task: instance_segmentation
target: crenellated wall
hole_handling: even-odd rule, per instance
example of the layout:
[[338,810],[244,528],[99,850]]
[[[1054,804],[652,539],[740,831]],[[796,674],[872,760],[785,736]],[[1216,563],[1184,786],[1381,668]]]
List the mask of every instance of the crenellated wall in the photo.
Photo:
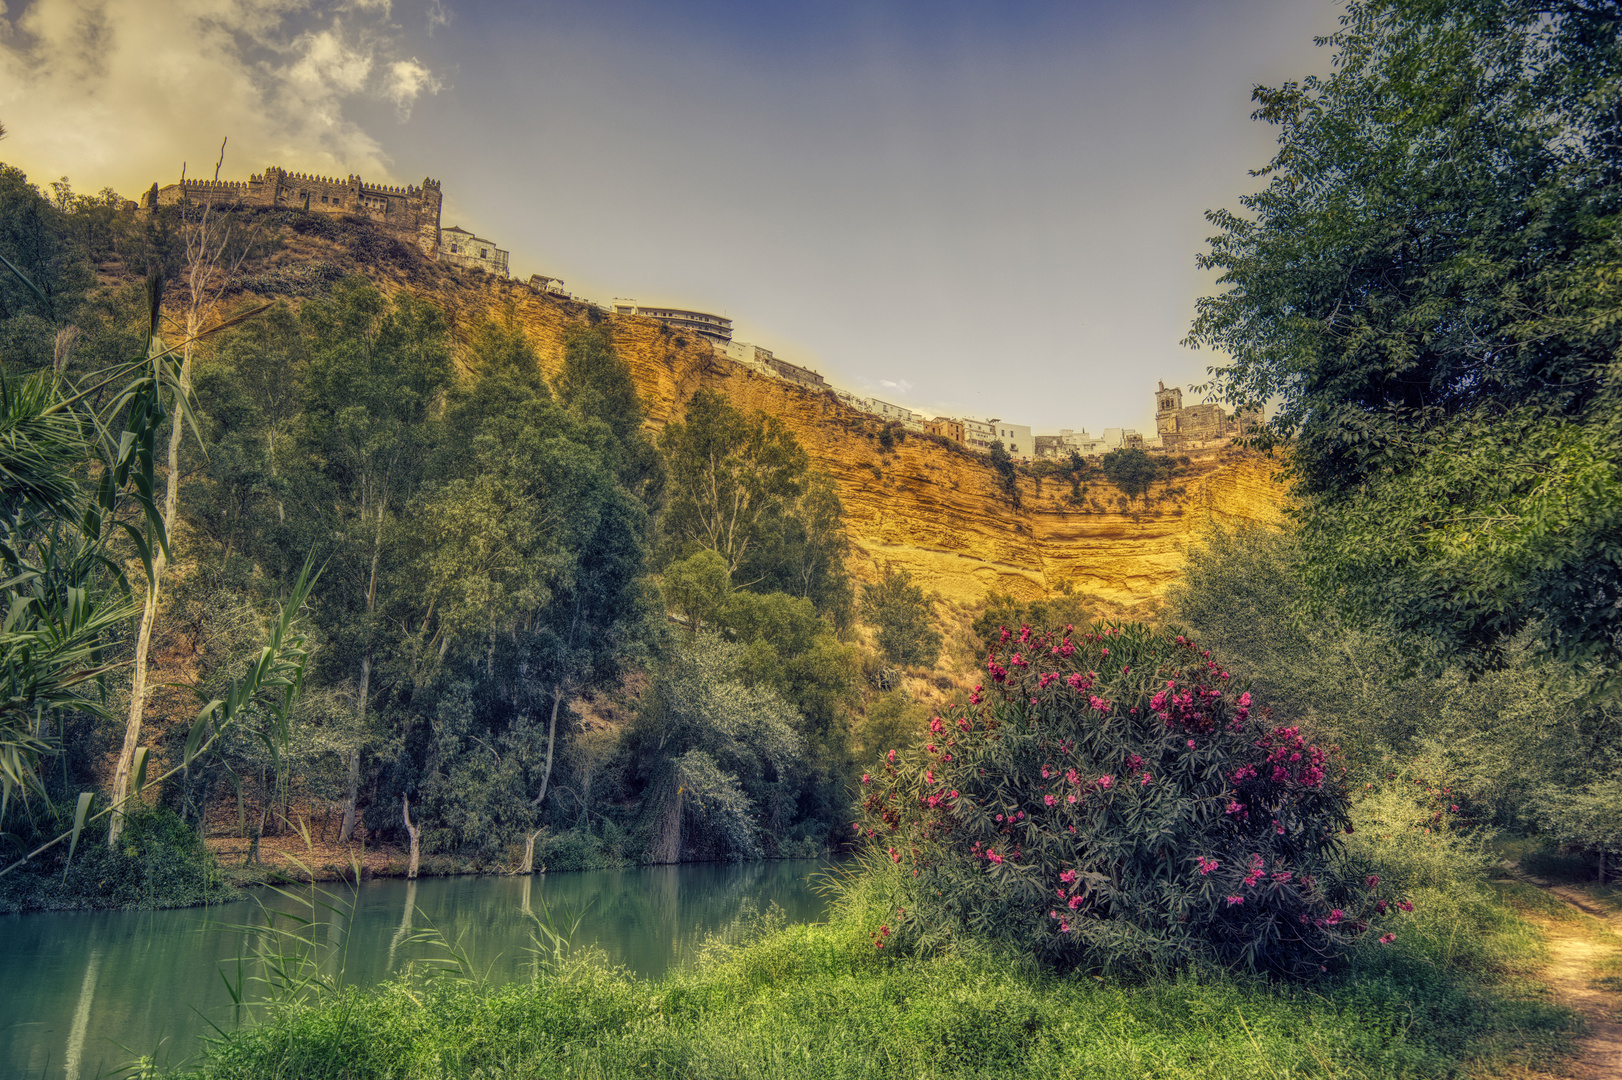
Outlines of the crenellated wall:
[[[273,166],[243,182],[188,179],[156,189],[155,204],[161,206],[212,199],[224,203],[249,206],[301,208],[314,212],[367,217],[405,241],[416,245],[428,258],[436,258],[439,252],[442,193],[439,181],[426,177],[421,186],[403,186],[368,183],[353,173],[344,179],[292,172]],[[150,207],[155,199],[149,195],[142,203]]]

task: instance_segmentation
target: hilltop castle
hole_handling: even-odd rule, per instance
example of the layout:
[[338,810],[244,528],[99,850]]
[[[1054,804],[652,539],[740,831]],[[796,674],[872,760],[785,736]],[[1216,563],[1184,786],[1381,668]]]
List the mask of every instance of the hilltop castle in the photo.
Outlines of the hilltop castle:
[[[141,202],[147,208],[213,199],[240,205],[295,208],[321,213],[354,215],[370,218],[405,242],[415,244],[430,260],[439,258],[442,193],[439,181],[425,178],[421,185],[401,187],[368,183],[353,173],[343,180],[289,172],[275,165],[243,182],[203,180],[187,180],[160,188],[154,184]],[[506,270],[503,258],[501,272]]]

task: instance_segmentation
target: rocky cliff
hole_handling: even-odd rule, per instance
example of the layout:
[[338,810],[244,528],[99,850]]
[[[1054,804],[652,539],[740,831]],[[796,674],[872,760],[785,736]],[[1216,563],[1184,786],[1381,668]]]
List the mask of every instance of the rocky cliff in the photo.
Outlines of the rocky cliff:
[[564,337],[571,328],[592,321],[606,322],[644,397],[651,426],[662,426],[703,386],[723,391],[739,407],[764,410],[783,419],[820,467],[839,482],[855,553],[854,573],[867,580],[891,565],[912,572],[925,586],[949,600],[975,604],[991,589],[1038,596],[1066,584],[1121,608],[1157,598],[1177,575],[1187,544],[1206,521],[1272,521],[1280,518],[1284,492],[1269,478],[1278,464],[1255,454],[1229,450],[1206,454],[1183,475],[1132,508],[1109,484],[1092,480],[1079,506],[1072,501],[1070,484],[1020,476],[1021,509],[1015,510],[986,458],[927,438],[910,437],[886,454],[876,441],[878,421],[840,405],[830,394],[811,392],[716,356],[707,344],[647,318],[606,315],[588,305],[542,293],[524,283],[426,261],[412,249],[367,245],[364,233],[322,231],[328,235],[296,235],[245,283],[249,292],[265,296],[310,294],[310,285],[359,267],[387,290],[404,289],[445,309],[461,338],[481,319],[515,323],[525,329],[552,375],[561,365]]

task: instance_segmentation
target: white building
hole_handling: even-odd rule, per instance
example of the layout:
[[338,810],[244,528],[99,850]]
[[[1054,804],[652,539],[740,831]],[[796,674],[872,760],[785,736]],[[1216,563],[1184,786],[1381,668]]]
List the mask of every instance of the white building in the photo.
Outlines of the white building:
[[887,421],[894,420],[904,422],[915,420],[915,415],[910,409],[889,403],[876,398],[870,398],[867,402],[867,411],[876,415]]
[[770,364],[774,354],[769,350],[745,342],[731,341],[723,341],[707,337],[716,353],[743,365],[760,374],[777,377]]
[[440,230],[439,261],[507,276],[509,251],[498,248],[494,241],[478,237],[469,231],[454,226]]
[[699,311],[639,304],[635,299],[613,298],[611,309],[614,313],[624,315],[636,315],[655,319],[673,328],[695,332],[714,342],[729,343],[732,335],[732,321],[727,317]]
[[1010,455],[1016,458],[1031,459],[1035,458],[1035,445],[1032,430],[1029,426],[1012,424],[995,418],[986,421],[964,420],[964,440],[966,444],[989,450],[993,443],[1000,442]]

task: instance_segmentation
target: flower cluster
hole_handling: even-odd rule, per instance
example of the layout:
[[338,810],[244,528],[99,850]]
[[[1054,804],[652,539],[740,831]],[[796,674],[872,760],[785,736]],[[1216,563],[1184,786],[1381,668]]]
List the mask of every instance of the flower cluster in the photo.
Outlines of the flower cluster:
[[1347,823],[1343,773],[1334,751],[1317,747],[1296,727],[1275,726],[1218,661],[1187,638],[1135,624],[1101,624],[1084,631],[1004,630],[985,660],[992,688],[976,687],[969,707],[931,720],[921,745],[887,755],[881,773],[867,774],[856,832],[869,838],[909,899],[906,912],[885,925],[905,940],[968,932],[1006,936],[1058,966],[1102,968],[1204,960],[1314,974],[1370,925],[1364,907],[1381,916],[1396,902],[1375,898],[1375,884],[1348,886],[1339,879],[1338,838]]

